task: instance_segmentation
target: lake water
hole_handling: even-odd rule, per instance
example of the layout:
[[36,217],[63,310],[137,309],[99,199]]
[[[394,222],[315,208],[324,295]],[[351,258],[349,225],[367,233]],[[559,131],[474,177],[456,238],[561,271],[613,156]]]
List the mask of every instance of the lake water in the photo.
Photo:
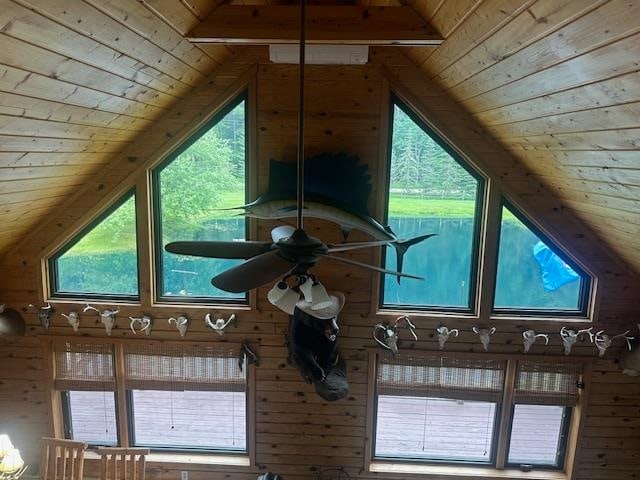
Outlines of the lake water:
[[[385,303],[391,305],[414,305],[468,309],[471,283],[472,234],[473,224],[469,218],[426,218],[402,217],[390,219],[390,226],[403,239],[426,233],[436,233],[436,236],[410,248],[405,257],[403,271],[425,277],[424,281],[403,279],[399,285],[393,276],[386,276],[383,287]],[[497,283],[496,305],[503,307],[554,309],[576,309],[580,286],[580,281],[574,281],[554,291],[544,291],[540,268],[533,255],[533,245],[539,240],[530,230],[505,221],[502,231]],[[137,294],[137,272],[135,251],[119,254],[65,257],[58,267],[64,281],[61,290],[69,292],[94,293]],[[243,299],[244,294],[233,294],[215,289],[210,282],[212,277],[241,261],[208,259],[175,255],[163,252],[163,295],[170,296],[213,297],[228,299]],[[244,218],[211,221],[194,240],[212,239],[214,234],[222,232],[225,239],[244,238]],[[387,251],[387,268],[396,269],[395,251],[391,246]]]

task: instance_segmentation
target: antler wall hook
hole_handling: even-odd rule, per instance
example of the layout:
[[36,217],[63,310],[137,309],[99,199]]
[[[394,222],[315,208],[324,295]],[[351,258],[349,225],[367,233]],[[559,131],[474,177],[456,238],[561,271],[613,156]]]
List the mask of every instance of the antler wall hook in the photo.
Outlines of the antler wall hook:
[[413,324],[408,316],[399,316],[391,326],[388,322],[379,323],[373,327],[373,339],[384,348],[390,350],[394,354],[398,354],[398,328],[406,328],[410,331],[413,338],[417,341],[418,339],[415,329],[415,325]]
[[475,325],[472,329],[474,333],[478,335],[481,342],[485,351],[488,351],[489,345],[491,340],[491,336],[496,333],[496,326],[489,329],[478,329]]
[[181,315],[176,318],[172,317],[168,319],[169,325],[175,324],[176,327],[179,332],[181,337],[183,337],[187,334],[189,320],[186,315]]
[[599,356],[602,357],[605,355],[606,351],[612,344],[615,339],[620,338],[624,338],[627,343],[628,349],[631,350],[631,341],[635,338],[628,335],[630,331],[628,330],[621,334],[616,335],[612,337],[606,334],[604,330],[599,330],[594,336],[594,342],[599,352]]
[[577,341],[582,334],[588,333],[591,341],[593,341],[592,334],[592,326],[586,329],[582,329],[577,331],[569,329],[562,327],[560,331],[560,336],[563,342],[564,350],[565,355],[569,355],[573,346]]
[[51,320],[52,315],[55,311],[49,302],[48,302],[46,306],[37,307],[33,304],[29,304],[28,306],[38,309],[38,318],[42,326],[46,330],[48,330],[50,326]]
[[531,347],[536,342],[537,338],[545,338],[545,345],[548,345],[549,341],[549,334],[538,334],[533,330],[527,330],[522,333],[523,339],[524,348],[524,352],[527,353]]
[[449,338],[452,334],[457,337],[459,334],[459,329],[449,329],[445,326],[441,326],[436,328],[437,336],[439,344],[439,349],[443,349],[445,345]]
[[61,313],[62,316],[66,318],[70,326],[73,328],[74,332],[77,332],[79,327],[80,321],[79,315],[76,311],[71,311],[68,315],[63,313]]
[[[147,315],[143,315],[143,317],[130,317],[130,328],[134,334],[138,334],[140,332],[144,331],[147,336],[151,335],[152,325],[152,318]],[[137,330],[136,325],[141,325]]]
[[119,312],[119,309],[114,310],[106,309],[101,311],[96,308],[91,306],[86,302],[83,312],[91,311],[95,311],[100,317],[102,322],[105,327],[105,330],[108,336],[110,336],[112,329],[115,324],[116,320],[116,316]]
[[213,322],[209,313],[205,314],[205,324],[211,329],[215,331],[220,335],[224,335],[224,331],[229,325],[233,325],[237,328],[236,321],[236,317],[233,313],[226,321],[222,318],[218,318],[215,322]]

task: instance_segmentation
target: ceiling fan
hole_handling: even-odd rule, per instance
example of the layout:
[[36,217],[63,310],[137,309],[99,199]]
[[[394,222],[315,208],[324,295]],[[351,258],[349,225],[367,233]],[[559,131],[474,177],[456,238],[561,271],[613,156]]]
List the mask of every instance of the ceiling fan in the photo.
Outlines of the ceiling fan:
[[326,259],[400,277],[422,279],[421,277],[390,270],[332,255],[333,253],[389,244],[395,241],[380,240],[329,245],[317,238],[309,236],[304,229],[303,207],[304,203],[304,79],[305,57],[305,0],[300,1],[299,102],[298,125],[297,184],[297,229],[290,226],[278,226],[271,231],[272,241],[180,241],[167,244],[164,250],[177,254],[224,259],[245,259],[244,263],[231,268],[212,278],[211,283],[221,290],[237,293],[244,292],[271,282],[289,274],[307,277],[307,271],[320,260]]

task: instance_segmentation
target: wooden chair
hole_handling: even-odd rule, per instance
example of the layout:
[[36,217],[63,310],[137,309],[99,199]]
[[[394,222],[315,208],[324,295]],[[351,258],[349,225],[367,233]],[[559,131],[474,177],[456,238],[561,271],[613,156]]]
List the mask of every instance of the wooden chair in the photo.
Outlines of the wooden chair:
[[145,469],[146,457],[149,453],[149,449],[139,448],[100,448],[97,450],[101,457],[100,480],[144,480],[145,476]]
[[82,480],[83,475],[84,453],[88,445],[80,441],[65,440],[46,437],[42,439],[41,453],[40,474],[40,480]]

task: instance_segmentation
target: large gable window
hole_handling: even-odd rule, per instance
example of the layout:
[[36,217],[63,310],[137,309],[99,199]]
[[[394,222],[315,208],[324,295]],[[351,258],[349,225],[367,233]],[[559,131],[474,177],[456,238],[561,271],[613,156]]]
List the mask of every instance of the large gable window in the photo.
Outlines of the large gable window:
[[49,270],[52,296],[62,298],[68,297],[138,299],[139,291],[135,201],[135,194],[131,192],[91,223],[49,260]]
[[519,212],[504,200],[501,215],[500,237],[494,307],[495,313],[523,312],[533,314],[542,312],[563,314],[586,315],[590,282],[589,276],[562,252],[558,249]]
[[153,171],[155,199],[155,221],[157,297],[164,300],[182,299],[206,301],[212,299],[236,303],[246,301],[246,294],[234,294],[217,289],[211,285],[210,279],[217,274],[241,262],[240,260],[227,260],[185,256],[166,252],[163,247],[171,241],[222,241],[245,240],[247,236],[247,221],[235,211],[223,210],[245,204],[247,199],[246,154],[246,99],[243,95],[219,113],[167,159]]
[[[405,272],[425,277],[427,282],[404,280],[399,285],[391,275],[383,279],[382,303],[385,307],[398,308],[404,307],[471,311],[474,306],[480,213],[483,194],[483,180],[433,131],[421,122],[406,106],[395,100],[392,107],[392,127],[390,145],[389,191],[386,215],[387,223],[399,238],[406,239],[425,233],[437,233],[437,236],[413,246],[405,253]],[[386,247],[385,268],[395,269],[397,264],[395,248]]]

